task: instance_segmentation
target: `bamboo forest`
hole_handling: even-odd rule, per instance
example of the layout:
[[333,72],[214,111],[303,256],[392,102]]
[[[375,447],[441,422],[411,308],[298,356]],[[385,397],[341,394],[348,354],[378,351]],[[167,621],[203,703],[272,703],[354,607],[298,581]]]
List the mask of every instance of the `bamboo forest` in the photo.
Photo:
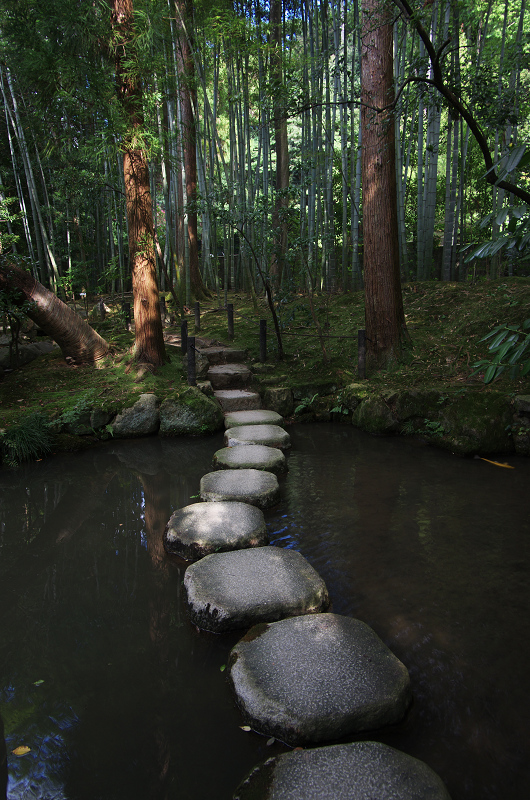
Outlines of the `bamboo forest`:
[[[273,0],[269,3],[189,2],[182,0],[89,0],[1,0],[2,145],[0,155],[3,248],[28,261],[39,280],[61,295],[81,290],[124,291],[132,282],[127,239],[152,230],[160,290],[173,286],[188,305],[205,291],[226,286],[253,292],[266,274],[277,292],[292,287],[332,291],[362,288],[368,221],[362,175],[362,137],[384,119],[384,140],[371,158],[390,163],[396,198],[397,260],[401,280],[463,281],[477,272],[493,277],[526,274],[529,234],[527,229],[528,193],[529,18],[525,0],[426,0],[423,6],[406,3]],[[135,152],[146,167],[143,195],[150,205],[137,231],[126,213],[127,173],[122,161],[125,152]],[[376,61],[370,34],[387,29],[386,64]],[[370,71],[382,88],[379,97],[368,98]],[[134,167],[130,173],[139,186],[144,175]],[[383,189],[389,203],[392,183]]]

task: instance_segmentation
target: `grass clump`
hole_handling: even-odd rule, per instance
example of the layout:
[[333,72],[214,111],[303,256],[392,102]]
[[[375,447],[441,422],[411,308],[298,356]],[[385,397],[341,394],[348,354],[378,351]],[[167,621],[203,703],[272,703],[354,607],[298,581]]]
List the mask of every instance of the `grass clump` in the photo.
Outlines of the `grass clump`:
[[18,424],[14,425],[7,430],[0,430],[0,450],[4,464],[14,468],[26,461],[38,459],[51,451],[52,445],[52,435],[50,431],[48,418],[42,414],[34,413],[22,419]]

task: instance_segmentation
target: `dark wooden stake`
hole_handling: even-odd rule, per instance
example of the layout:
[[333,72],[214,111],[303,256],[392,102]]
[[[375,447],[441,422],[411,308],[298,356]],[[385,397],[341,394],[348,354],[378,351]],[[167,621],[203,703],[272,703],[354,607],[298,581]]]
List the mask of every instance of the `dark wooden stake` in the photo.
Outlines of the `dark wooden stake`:
[[188,384],[191,386],[196,386],[196,368],[195,341],[195,337],[188,337],[187,360],[187,370]]
[[229,341],[234,339],[234,323],[233,308],[233,304],[227,304],[227,314],[228,336]]
[[366,363],[366,340],[365,336],[366,332],[363,328],[362,330],[358,330],[358,375],[361,380],[365,379]]
[[166,318],[167,313],[166,302],[165,297],[161,296],[159,300],[160,312],[162,321],[164,322]]
[[188,331],[187,320],[183,320],[181,324],[181,351],[184,356],[187,352],[188,348]]
[[126,331],[130,331],[131,323],[131,304],[127,302],[122,302],[122,312],[124,320],[125,326]]
[[195,315],[195,332],[199,332],[200,330],[200,303],[196,301],[194,309]]
[[260,330],[259,334],[260,348],[260,360],[263,364],[267,359],[267,324],[266,320],[262,319],[260,321]]

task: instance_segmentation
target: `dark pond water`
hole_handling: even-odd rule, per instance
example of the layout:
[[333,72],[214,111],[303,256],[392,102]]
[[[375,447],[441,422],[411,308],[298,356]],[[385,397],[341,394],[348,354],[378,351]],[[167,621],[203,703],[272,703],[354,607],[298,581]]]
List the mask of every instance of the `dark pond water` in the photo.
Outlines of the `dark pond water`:
[[[229,800],[237,784],[256,763],[287,748],[240,729],[242,723],[221,670],[238,635],[217,636],[199,632],[188,623],[182,584],[185,564],[165,555],[161,534],[172,511],[192,501],[221,441],[220,436],[202,440],[115,442],[89,453],[56,457],[12,473],[0,472],[0,712],[4,722],[9,768],[8,798],[63,800],[170,800]],[[507,459],[516,469],[502,469],[478,460],[462,460],[406,440],[373,438],[351,428],[328,425],[291,427],[290,471],[282,484],[283,502],[266,515],[272,543],[300,550],[327,581],[335,611],[367,621],[410,669],[415,701],[409,717],[399,728],[372,736],[426,761],[444,779],[454,800],[526,800],[530,795],[530,513],[530,461]],[[10,752],[22,744],[32,750],[19,759]]]

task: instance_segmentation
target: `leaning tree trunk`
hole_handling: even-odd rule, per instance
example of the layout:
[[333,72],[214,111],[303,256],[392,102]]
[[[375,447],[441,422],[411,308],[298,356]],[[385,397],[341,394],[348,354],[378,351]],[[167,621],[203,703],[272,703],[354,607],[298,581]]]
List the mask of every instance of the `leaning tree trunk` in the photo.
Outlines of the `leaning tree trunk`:
[[4,262],[0,267],[0,291],[9,291],[13,293],[13,301],[18,304],[26,303],[25,312],[37,325],[59,345],[66,360],[76,364],[85,362],[94,363],[105,356],[109,348],[107,342],[85,321],[75,312],[41,284],[30,273]]

